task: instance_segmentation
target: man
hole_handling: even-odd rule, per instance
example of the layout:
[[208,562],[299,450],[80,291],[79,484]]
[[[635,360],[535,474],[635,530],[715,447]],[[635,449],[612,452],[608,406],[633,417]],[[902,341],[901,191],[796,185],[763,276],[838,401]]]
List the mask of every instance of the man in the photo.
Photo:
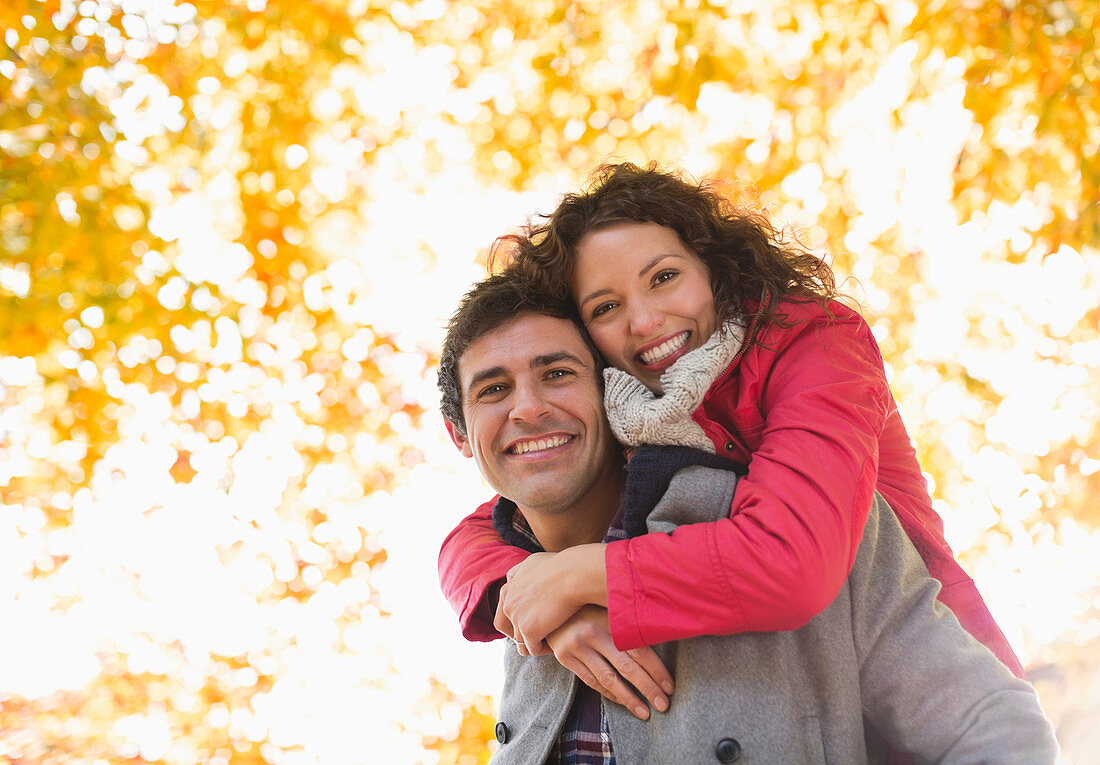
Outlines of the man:
[[[578,689],[577,679],[550,656],[523,657],[509,645],[495,763],[532,763],[569,761],[634,763],[709,762],[860,762],[880,760],[882,741],[934,761],[1052,762],[1058,749],[1034,692],[970,637],[935,599],[937,588],[886,503],[876,497],[850,577],[833,604],[798,631],[687,639],[659,647],[666,665],[675,666],[679,690],[673,703],[657,689],[670,679],[652,651],[634,654],[634,664],[591,639],[584,681],[633,706],[638,697],[614,681],[600,684],[596,677],[610,664],[631,673],[639,690],[663,715],[635,714]],[[463,454],[472,458],[500,496],[493,515],[498,529],[510,542],[552,552],[601,541],[611,530],[637,528],[668,532],[678,525],[715,519],[727,512],[737,477],[728,462],[710,456],[708,466],[681,467],[709,457],[687,450],[639,451],[624,478],[623,459],[603,414],[599,360],[570,306],[552,302],[509,275],[489,278],[467,294],[449,327],[439,368],[446,428]],[[555,652],[584,618],[599,623],[598,607],[546,639]],[[655,508],[644,497],[668,486]]]

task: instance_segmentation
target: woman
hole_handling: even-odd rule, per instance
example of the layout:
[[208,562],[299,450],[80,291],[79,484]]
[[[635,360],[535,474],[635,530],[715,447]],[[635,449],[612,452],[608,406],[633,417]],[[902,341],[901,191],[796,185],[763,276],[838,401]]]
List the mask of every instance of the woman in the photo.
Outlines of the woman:
[[621,649],[707,634],[796,629],[832,602],[852,564],[875,489],[890,503],[933,576],[943,583],[940,600],[1019,677],[1023,669],[977,591],[950,551],[911,443],[885,378],[881,355],[868,326],[857,313],[838,302],[831,269],[807,252],[784,246],[765,219],[736,209],[710,187],[685,181],[672,173],[623,163],[599,168],[587,192],[566,196],[553,213],[522,236],[505,238],[513,267],[548,291],[573,298],[596,346],[610,366],[607,402],[615,434],[627,443],[689,442],[750,466],[735,493],[729,518],[618,542],[524,560],[526,553],[506,551],[484,508],[462,522],[441,549],[440,570],[444,591],[460,615],[467,638],[492,639],[486,618],[493,588],[508,574],[497,611],[499,624],[537,651],[548,634],[585,603],[607,604],[615,646]]

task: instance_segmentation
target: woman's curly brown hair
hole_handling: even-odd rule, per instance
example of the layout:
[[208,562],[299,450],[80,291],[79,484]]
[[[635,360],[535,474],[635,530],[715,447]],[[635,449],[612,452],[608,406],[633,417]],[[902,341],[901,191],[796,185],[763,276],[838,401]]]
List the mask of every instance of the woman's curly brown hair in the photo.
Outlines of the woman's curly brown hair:
[[565,195],[555,211],[527,224],[522,233],[500,237],[494,244],[489,263],[504,263],[554,296],[569,297],[576,247],[585,235],[622,222],[653,222],[676,231],[685,245],[697,254],[708,268],[718,316],[723,320],[736,318],[757,319],[757,330],[773,320],[782,321],[778,314],[779,297],[809,300],[824,305],[837,294],[833,272],[827,263],[803,249],[784,245],[779,234],[762,214],[735,206],[721,193],[718,181],[690,182],[654,163],[641,167],[626,163],[604,164],[595,170],[585,191]]

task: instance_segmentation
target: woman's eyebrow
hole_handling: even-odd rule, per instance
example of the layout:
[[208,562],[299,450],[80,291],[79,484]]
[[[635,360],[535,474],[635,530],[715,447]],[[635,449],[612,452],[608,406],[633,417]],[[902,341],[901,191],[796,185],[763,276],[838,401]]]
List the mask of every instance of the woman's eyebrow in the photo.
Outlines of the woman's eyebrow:
[[[638,277],[643,277],[665,259],[670,257],[677,258],[682,258],[683,256],[673,252],[658,254],[644,265],[638,272]],[[578,307],[582,307],[588,302],[593,299],[612,292],[611,288],[602,288],[593,291],[578,301]]]
[[661,253],[657,255],[644,265],[639,271],[639,278],[644,276],[666,258],[671,257],[675,257],[680,258],[681,256],[675,253]]
[[582,307],[587,303],[592,300],[603,295],[611,293],[611,288],[601,288],[590,293],[582,299],[578,301],[578,308]]

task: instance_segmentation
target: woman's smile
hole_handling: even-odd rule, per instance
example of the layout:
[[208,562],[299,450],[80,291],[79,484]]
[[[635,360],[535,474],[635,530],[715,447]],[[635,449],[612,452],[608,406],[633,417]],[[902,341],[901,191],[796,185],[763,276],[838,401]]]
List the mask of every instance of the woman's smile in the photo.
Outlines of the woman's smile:
[[635,355],[644,365],[651,365],[664,360],[672,356],[678,351],[685,347],[689,338],[691,335],[691,331],[685,331],[668,340],[661,342],[655,346],[644,350]]
[[608,363],[639,378],[650,389],[660,393],[660,374],[677,359],[706,342],[718,326],[708,269],[701,259],[685,245],[674,230],[655,223],[619,223],[587,234],[578,243],[571,289],[581,315],[594,342]]

